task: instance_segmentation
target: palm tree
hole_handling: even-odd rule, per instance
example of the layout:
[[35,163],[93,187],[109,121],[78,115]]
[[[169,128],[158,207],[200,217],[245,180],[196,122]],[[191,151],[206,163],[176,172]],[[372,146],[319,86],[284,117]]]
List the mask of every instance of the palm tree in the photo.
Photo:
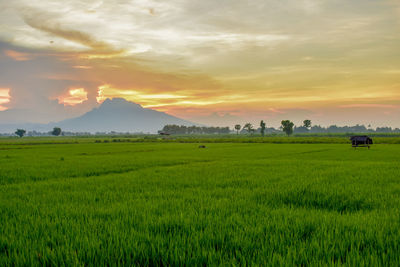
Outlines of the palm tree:
[[261,135],[264,136],[265,132],[266,124],[262,119],[260,123],[261,131]]
[[237,132],[237,136],[238,135],[240,128],[241,130],[241,125],[240,124],[236,124],[234,127]]

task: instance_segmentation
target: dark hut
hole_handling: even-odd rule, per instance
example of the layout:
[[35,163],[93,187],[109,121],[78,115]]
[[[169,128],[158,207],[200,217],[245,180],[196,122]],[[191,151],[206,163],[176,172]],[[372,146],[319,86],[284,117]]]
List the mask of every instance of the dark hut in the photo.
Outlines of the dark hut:
[[350,139],[352,143],[352,147],[356,148],[357,147],[368,147],[369,150],[371,144],[373,144],[373,142],[371,138],[367,136],[352,136]]

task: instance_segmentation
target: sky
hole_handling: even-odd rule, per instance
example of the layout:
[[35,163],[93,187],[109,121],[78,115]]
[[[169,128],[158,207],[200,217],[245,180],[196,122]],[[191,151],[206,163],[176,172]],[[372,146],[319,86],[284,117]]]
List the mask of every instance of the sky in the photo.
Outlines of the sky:
[[225,126],[248,122],[256,124],[262,119],[270,126],[277,127],[282,119],[291,119],[297,126],[305,119],[311,119],[315,125],[351,125],[358,124],[400,127],[400,0],[254,0],[250,1],[234,0],[162,0],[56,1],[0,0],[0,123],[21,122],[26,121],[44,123],[77,116],[92,109],[108,98],[121,97],[150,108],[200,123]]

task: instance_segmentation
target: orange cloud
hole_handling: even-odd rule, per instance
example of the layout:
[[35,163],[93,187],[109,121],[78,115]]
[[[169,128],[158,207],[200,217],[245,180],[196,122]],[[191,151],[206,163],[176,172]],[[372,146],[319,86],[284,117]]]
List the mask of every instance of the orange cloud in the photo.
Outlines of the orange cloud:
[[6,104],[10,102],[11,97],[9,93],[10,93],[10,89],[8,88],[0,88],[0,111],[3,111],[9,109],[2,104]]
[[66,96],[60,96],[58,99],[60,104],[64,104],[64,106],[68,106],[66,105],[73,106],[79,104],[80,104],[85,101],[88,100],[87,95],[87,93],[84,88],[71,88]]
[[31,54],[19,52],[12,50],[5,50],[4,53],[7,56],[17,61],[27,61],[32,59],[33,58]]

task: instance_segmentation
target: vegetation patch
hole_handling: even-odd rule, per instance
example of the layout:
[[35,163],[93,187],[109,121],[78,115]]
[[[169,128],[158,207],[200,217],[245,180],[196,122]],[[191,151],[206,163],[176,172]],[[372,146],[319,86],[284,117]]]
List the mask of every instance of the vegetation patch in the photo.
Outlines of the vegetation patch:
[[[193,138],[193,143],[147,139],[142,142],[124,142],[94,143],[95,139],[79,139],[79,144],[75,144],[73,139],[59,137],[65,144],[51,144],[53,139],[37,139],[44,145],[25,145],[0,143],[0,147],[24,147],[28,149],[6,149],[0,157],[0,266],[93,266],[123,265],[128,266],[310,266],[344,265],[351,266],[397,266],[400,261],[400,222],[398,217],[400,179],[398,179],[400,155],[400,145],[378,145],[369,150],[354,150],[347,144],[303,144],[231,143],[205,142],[207,149],[198,149],[200,140]],[[312,136],[305,141],[314,142]],[[298,139],[279,137],[288,140]]]
[[350,194],[352,193],[340,193],[329,191],[320,191],[309,189],[298,189],[300,190],[295,190],[284,193],[280,193],[274,196],[274,201],[292,207],[298,207],[302,208],[326,210],[331,211],[335,211],[341,213],[350,213],[359,211],[363,210],[368,212],[374,208],[373,204],[366,200],[365,198],[352,196]]

